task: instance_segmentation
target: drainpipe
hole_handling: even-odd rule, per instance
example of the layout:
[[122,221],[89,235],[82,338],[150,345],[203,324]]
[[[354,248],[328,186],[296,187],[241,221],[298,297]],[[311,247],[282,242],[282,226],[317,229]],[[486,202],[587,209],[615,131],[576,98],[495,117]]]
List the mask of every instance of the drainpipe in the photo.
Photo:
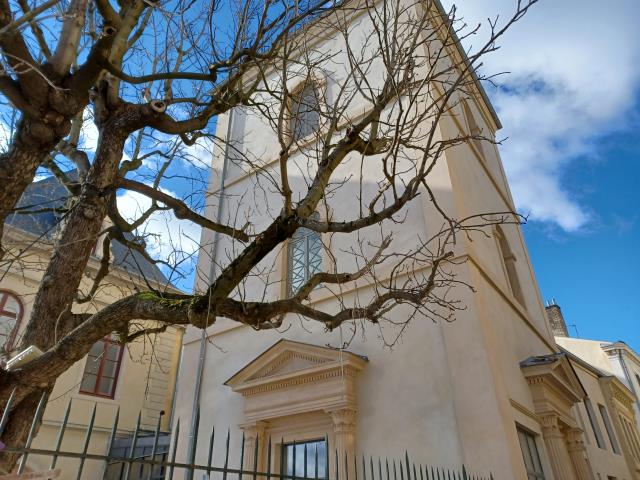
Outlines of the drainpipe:
[[[197,429],[198,416],[196,413],[200,406],[201,388],[205,359],[206,361],[206,349],[207,337],[206,328],[201,330],[200,349],[196,375],[196,382],[194,392],[194,396],[190,429],[189,433],[188,458],[190,462],[195,456],[195,433]],[[225,198],[224,193],[229,160],[229,140],[231,136],[233,121],[233,110],[229,110],[229,114],[225,148],[223,162],[223,167],[221,175],[219,192],[220,198],[218,208],[216,214],[216,221],[219,225],[222,221],[222,212]],[[216,263],[218,254],[219,232],[214,232],[211,268],[209,274],[210,281],[213,279],[216,272]],[[189,480],[193,479],[193,471],[189,471],[186,477]]]
[[615,349],[618,356],[622,369],[631,391],[636,399],[636,405],[639,412],[640,412],[640,400],[638,397],[634,384],[630,375],[623,356],[622,349]]

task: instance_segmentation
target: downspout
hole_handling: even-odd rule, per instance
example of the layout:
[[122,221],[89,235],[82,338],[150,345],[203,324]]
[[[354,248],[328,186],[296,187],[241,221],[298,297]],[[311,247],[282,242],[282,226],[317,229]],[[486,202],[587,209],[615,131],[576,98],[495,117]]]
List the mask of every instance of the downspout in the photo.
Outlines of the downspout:
[[616,353],[618,354],[619,361],[621,365],[624,374],[631,391],[636,399],[636,405],[639,413],[640,411],[640,399],[639,399],[631,377],[623,357],[622,349],[616,349]]
[[[198,416],[196,413],[200,406],[201,388],[205,359],[206,361],[206,349],[207,337],[206,328],[201,330],[200,349],[196,375],[196,380],[192,410],[192,414],[189,435],[188,455],[189,463],[195,456],[195,433],[197,429]],[[225,150],[224,152],[223,165],[220,182],[219,195],[220,196],[218,208],[216,214],[216,221],[219,225],[222,220],[222,212],[225,198],[224,194],[229,158],[229,140],[231,136],[233,121],[233,108],[229,113]],[[218,252],[219,232],[214,232],[212,258],[209,276],[211,282],[216,272],[216,263]],[[193,471],[190,471],[186,477],[190,480],[193,478]]]

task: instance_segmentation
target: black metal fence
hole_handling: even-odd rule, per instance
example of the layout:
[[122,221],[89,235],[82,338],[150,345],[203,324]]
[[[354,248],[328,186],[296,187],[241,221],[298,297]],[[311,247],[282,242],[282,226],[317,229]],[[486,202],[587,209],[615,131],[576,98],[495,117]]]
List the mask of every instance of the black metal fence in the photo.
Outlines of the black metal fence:
[[[118,436],[119,412],[114,415],[107,447],[103,454],[89,453],[96,415],[96,404],[93,408],[84,430],[84,441],[79,451],[64,448],[63,444],[71,407],[69,403],[59,428],[53,449],[33,448],[33,441],[46,404],[44,395],[36,409],[28,436],[23,446],[0,446],[0,454],[17,453],[21,455],[15,473],[30,478],[87,478],[109,480],[170,480],[174,479],[199,480],[350,480],[386,480],[494,480],[491,474],[483,476],[473,474],[463,465],[458,468],[447,468],[416,463],[407,452],[400,458],[376,457],[362,455],[354,456],[330,448],[328,437],[310,442],[277,442],[268,437],[260,446],[257,437],[247,452],[251,458],[246,459],[245,450],[247,443],[243,432],[238,448],[231,448],[231,433],[229,429],[223,437],[223,461],[217,466],[214,461],[215,427],[211,430],[206,447],[206,462],[196,462],[198,448],[203,446],[197,444],[200,411],[196,412],[195,433],[189,436],[190,444],[184,461],[177,461],[178,441],[171,440],[180,438],[180,422],[178,418],[174,432],[161,432],[160,417],[154,431],[142,430],[140,414],[134,432],[125,437]],[[50,458],[48,470],[27,473],[29,458],[36,455]],[[9,417],[14,398],[12,394],[0,419],[0,439]],[[57,465],[60,457],[74,461],[71,467],[68,460],[63,470]],[[263,464],[259,466],[258,453],[261,449],[265,452]]]

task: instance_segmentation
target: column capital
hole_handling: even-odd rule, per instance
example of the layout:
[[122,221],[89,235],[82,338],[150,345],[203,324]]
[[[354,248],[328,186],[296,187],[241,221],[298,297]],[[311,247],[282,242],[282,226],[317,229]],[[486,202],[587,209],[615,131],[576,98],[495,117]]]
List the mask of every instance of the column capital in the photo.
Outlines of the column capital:
[[356,410],[353,408],[341,408],[343,409],[332,410],[327,412],[331,418],[334,432],[339,433],[349,433],[354,432],[356,425]]
[[263,437],[265,433],[268,426],[268,422],[264,421],[256,421],[254,422],[248,423],[241,425],[241,429],[242,429],[247,440],[252,439],[259,437]]
[[562,438],[563,434],[560,428],[560,424],[558,415],[554,413],[550,413],[548,414],[540,415],[539,418],[541,423],[542,429],[543,437],[549,438],[554,437],[558,438]]
[[571,428],[566,430],[565,435],[568,448],[571,451],[585,451],[584,431],[580,428]]

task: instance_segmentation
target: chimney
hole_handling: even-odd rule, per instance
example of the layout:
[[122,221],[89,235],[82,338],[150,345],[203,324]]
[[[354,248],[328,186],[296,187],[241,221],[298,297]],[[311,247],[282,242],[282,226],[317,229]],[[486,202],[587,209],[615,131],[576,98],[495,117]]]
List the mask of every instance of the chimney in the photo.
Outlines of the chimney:
[[545,308],[549,323],[551,327],[554,337],[569,337],[567,327],[560,307],[556,304],[555,299],[550,300],[552,301],[546,302]]

